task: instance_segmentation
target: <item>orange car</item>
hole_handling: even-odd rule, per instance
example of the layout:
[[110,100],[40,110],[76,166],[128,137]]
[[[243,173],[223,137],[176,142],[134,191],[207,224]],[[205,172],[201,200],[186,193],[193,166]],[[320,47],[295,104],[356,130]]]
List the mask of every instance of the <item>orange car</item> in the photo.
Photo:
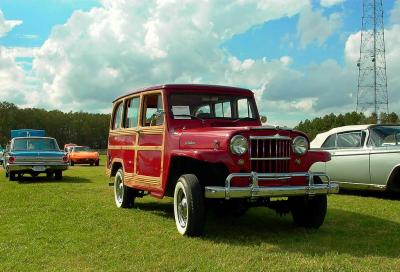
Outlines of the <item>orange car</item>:
[[99,153],[91,150],[89,147],[85,146],[73,146],[72,149],[68,155],[70,164],[72,166],[75,164],[90,164],[91,166],[95,165],[98,166],[99,164]]

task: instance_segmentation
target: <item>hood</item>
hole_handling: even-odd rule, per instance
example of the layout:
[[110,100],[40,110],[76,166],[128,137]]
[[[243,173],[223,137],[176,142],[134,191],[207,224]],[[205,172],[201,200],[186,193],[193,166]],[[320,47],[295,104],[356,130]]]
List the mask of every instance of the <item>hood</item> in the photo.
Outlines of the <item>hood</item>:
[[303,133],[286,128],[283,128],[271,126],[250,126],[246,127],[208,127],[184,129],[178,131],[175,133],[180,133],[180,149],[227,149],[231,138],[237,134],[241,134],[246,137],[253,136],[273,136],[278,134],[281,136],[294,137],[300,135],[307,136]]

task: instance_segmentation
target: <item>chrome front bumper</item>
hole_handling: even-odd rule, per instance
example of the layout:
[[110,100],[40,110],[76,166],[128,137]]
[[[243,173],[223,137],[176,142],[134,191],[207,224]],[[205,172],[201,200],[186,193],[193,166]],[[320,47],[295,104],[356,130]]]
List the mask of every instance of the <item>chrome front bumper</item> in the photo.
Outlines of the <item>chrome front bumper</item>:
[[[325,173],[313,172],[276,173],[257,173],[254,172],[250,173],[233,173],[228,176],[225,182],[225,187],[217,186],[209,186],[205,187],[205,197],[208,198],[226,199],[235,198],[269,197],[309,196],[338,193],[339,189],[339,185],[336,183],[332,183],[329,178]],[[307,177],[308,181],[308,184],[303,186],[259,186],[257,181],[276,180],[287,180],[293,177]],[[247,177],[251,179],[250,187],[231,187],[231,180],[237,177]],[[314,184],[313,180],[314,176],[325,177],[328,182],[321,184]]]
[[[7,167],[8,171],[25,172],[43,172],[57,170],[67,170],[68,168],[68,164],[60,163],[15,163],[13,164],[7,164]],[[34,169],[37,167],[42,167],[45,169],[42,171],[38,171]]]

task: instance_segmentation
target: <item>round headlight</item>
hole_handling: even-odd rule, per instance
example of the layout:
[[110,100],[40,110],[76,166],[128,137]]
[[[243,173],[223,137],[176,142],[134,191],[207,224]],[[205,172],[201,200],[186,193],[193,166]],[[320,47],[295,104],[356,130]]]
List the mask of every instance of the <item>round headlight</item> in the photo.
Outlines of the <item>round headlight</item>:
[[230,149],[233,154],[238,155],[242,155],[247,152],[248,148],[248,142],[246,138],[244,136],[240,135],[233,136],[230,142]]
[[300,156],[305,154],[308,150],[308,142],[306,138],[302,136],[298,136],[293,140],[292,145],[293,152],[297,155],[301,155]]

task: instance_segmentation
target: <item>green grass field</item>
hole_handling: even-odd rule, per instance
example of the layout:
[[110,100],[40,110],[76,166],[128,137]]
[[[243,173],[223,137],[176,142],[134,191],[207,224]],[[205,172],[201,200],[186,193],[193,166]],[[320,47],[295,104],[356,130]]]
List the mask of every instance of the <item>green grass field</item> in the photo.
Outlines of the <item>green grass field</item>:
[[318,231],[309,231],[294,227],[290,216],[281,217],[267,208],[254,208],[242,217],[230,217],[218,218],[212,214],[208,215],[204,238],[186,238],[179,235],[175,227],[171,199],[158,200],[150,197],[139,199],[133,209],[117,209],[114,203],[112,187],[108,186],[104,167],[74,166],[65,172],[63,181],[48,180],[44,177],[33,179],[27,177],[21,182],[9,182],[4,175],[4,171],[0,169],[0,271],[189,271],[396,271],[400,271],[400,201],[374,197],[343,195],[330,196],[328,202],[328,213],[324,224]]

